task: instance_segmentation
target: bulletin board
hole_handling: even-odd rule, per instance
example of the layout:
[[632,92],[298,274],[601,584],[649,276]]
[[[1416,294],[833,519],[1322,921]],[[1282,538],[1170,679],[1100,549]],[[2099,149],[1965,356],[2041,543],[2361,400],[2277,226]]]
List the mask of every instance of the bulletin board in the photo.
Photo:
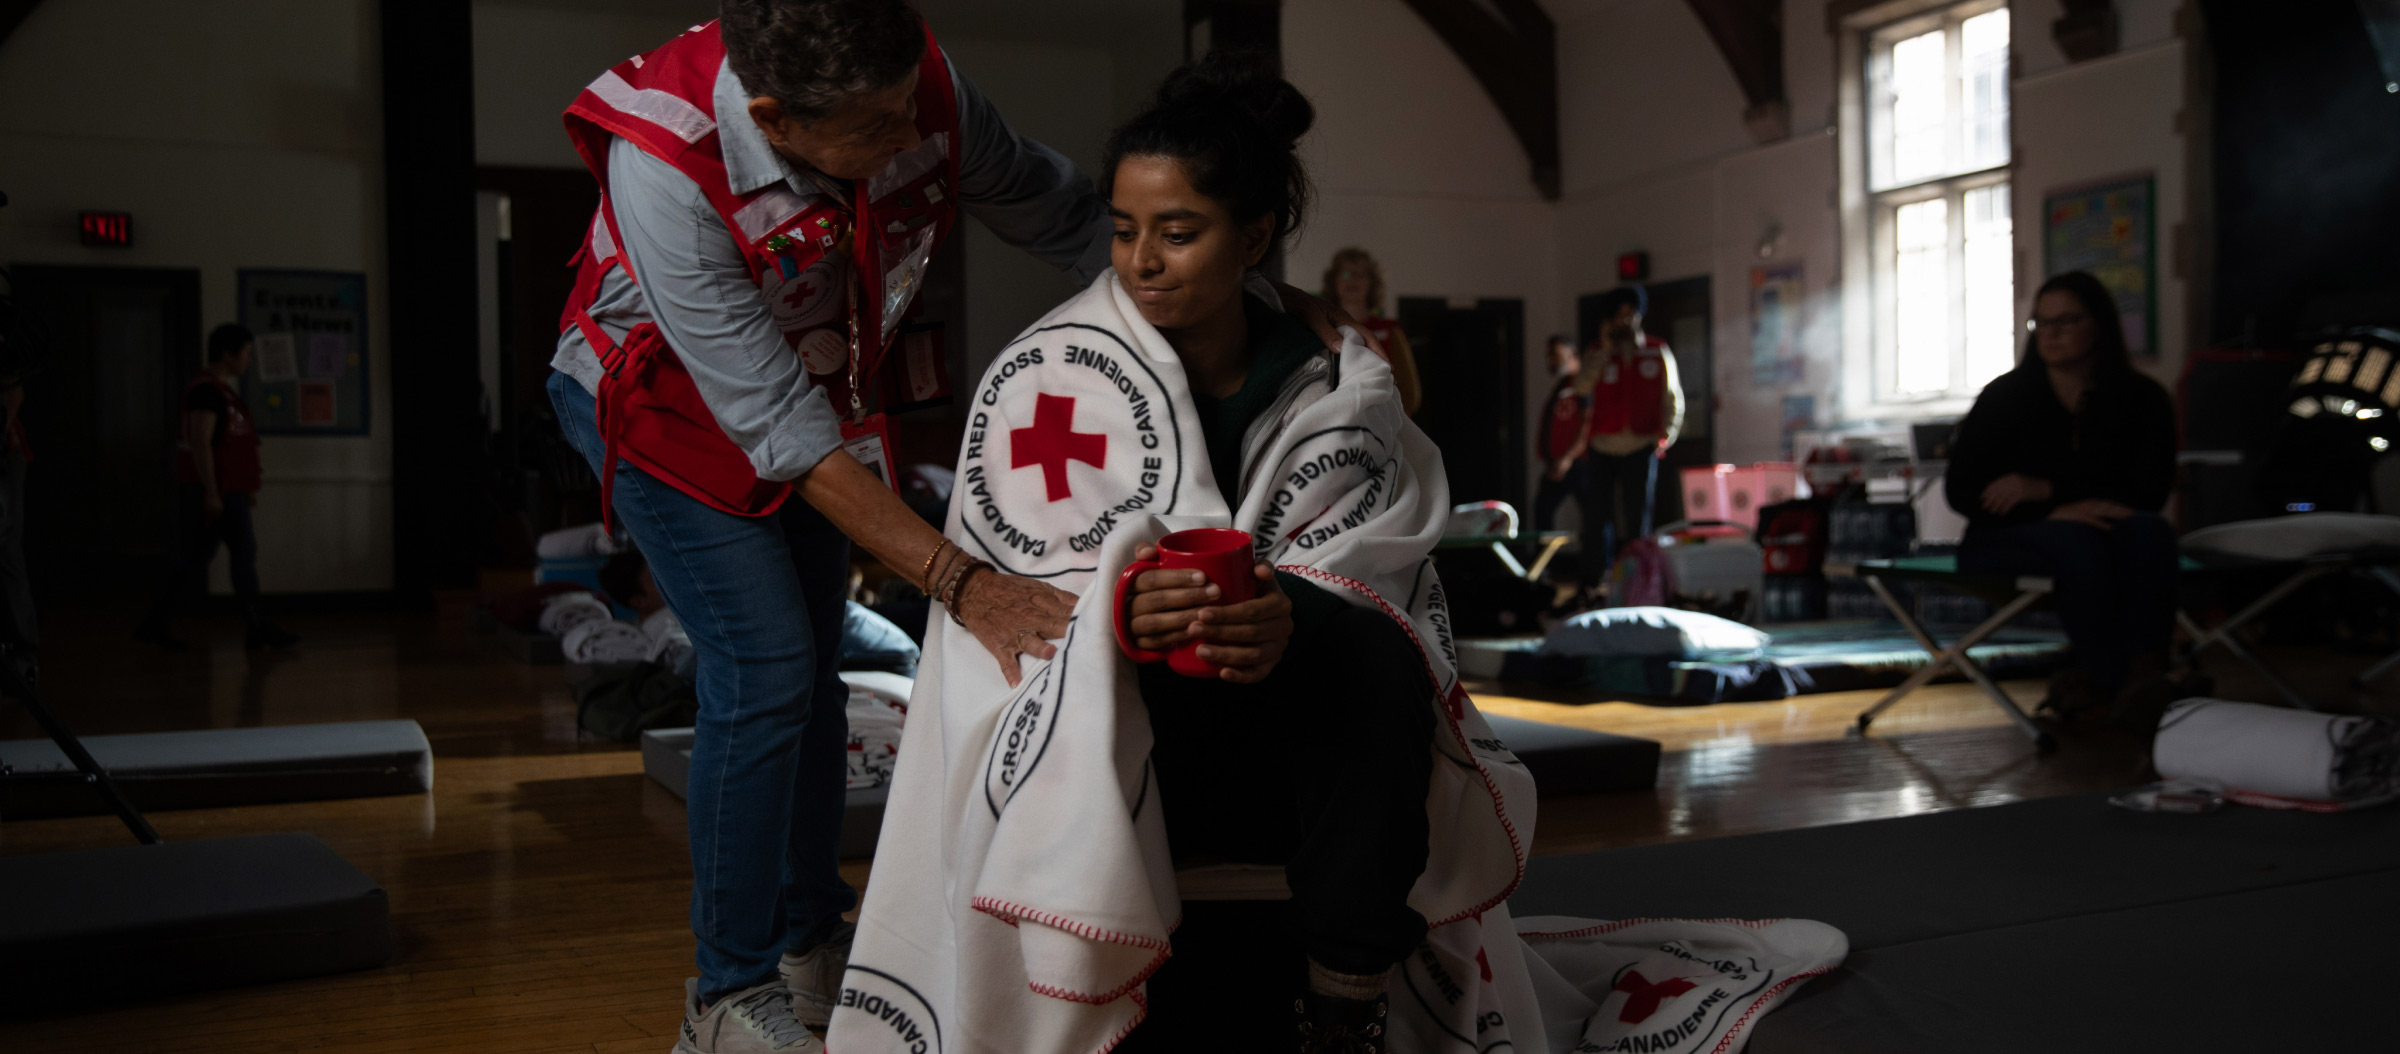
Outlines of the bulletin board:
[[283,435],[368,435],[369,415],[366,278],[362,272],[244,269],[238,272],[239,321],[257,337],[250,370],[243,378],[243,392],[261,433]]
[[2128,351],[2138,358],[2155,358],[2159,352],[2156,337],[2155,187],[2152,175],[2142,175],[2047,192],[2044,199],[2044,256],[2046,277],[2079,270],[2093,274],[2113,295],[2120,314]]

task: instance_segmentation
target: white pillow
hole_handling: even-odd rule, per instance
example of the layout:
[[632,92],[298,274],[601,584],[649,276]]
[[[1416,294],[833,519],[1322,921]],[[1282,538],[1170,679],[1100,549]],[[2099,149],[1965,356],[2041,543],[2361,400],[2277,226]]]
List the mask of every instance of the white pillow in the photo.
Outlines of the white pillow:
[[2372,547],[2400,547],[2400,516],[2375,515],[2340,512],[2317,512],[2222,524],[2194,531],[2182,538],[2184,549],[2269,560],[2299,560],[2322,555],[2336,555]]
[[1690,659],[1707,652],[1713,657],[1736,653],[1754,657],[1771,639],[1769,635],[1743,624],[1712,615],[1666,607],[1625,607],[1598,609],[1577,614],[1550,630],[1541,649],[1544,654],[1571,656],[1628,656]]

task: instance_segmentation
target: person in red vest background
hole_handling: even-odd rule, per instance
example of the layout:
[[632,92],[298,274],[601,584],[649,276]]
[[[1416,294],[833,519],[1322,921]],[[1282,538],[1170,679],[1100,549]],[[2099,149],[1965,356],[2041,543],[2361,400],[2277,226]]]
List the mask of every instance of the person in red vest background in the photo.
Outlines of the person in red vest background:
[[1422,392],[1406,332],[1386,313],[1386,285],[1379,263],[1362,248],[1348,247],[1336,251],[1329,262],[1321,282],[1321,295],[1338,307],[1373,339],[1391,365],[1405,414],[1413,416],[1422,404]]
[[1538,532],[1551,530],[1559,506],[1572,497],[1581,515],[1580,523],[1588,532],[1594,525],[1584,462],[1589,436],[1591,394],[1578,388],[1582,363],[1572,338],[1564,334],[1551,335],[1545,357],[1555,382],[1542,420],[1536,431],[1537,454],[1545,467],[1533,508],[1533,525]]
[[268,619],[260,604],[253,508],[262,483],[259,437],[253,416],[238,391],[239,380],[248,370],[254,349],[254,334],[238,324],[226,323],[213,330],[207,340],[208,365],[185,384],[177,449],[179,546],[169,554],[169,571],[151,609],[136,631],[136,638],[174,652],[186,644],[172,635],[170,620],[174,608],[201,583],[219,545],[228,552],[232,583],[247,622],[246,648],[287,648],[299,639]]
[[[696,649],[698,708],[686,795],[698,974],[685,984],[679,1053],[817,1052],[847,965],[853,892],[836,870],[845,795],[847,729],[838,663],[852,541],[923,591],[981,642],[1013,684],[1023,656],[1051,659],[1076,597],[1037,580],[1003,574],[944,539],[892,491],[869,381],[962,206],[1003,240],[1087,283],[1109,265],[1113,227],[1092,182],[1056,151],[1018,136],[954,66],[907,0],[721,0],[720,17],[601,74],[566,111],[567,132],[603,190],[562,325],[548,388],[564,432],[602,481],[604,514],[630,534]],[[1314,331],[1335,347],[1338,312],[1285,286]]]
[[[1646,290],[1635,286],[1614,289],[1601,298],[1599,332],[1593,348],[1584,357],[1579,385],[1590,397],[1586,464],[1590,491],[1583,508],[1596,512],[1601,528],[1601,547],[1597,555],[1586,549],[1586,576],[1602,574],[1627,540],[1651,533],[1659,458],[1678,438],[1685,408],[1674,353],[1665,343],[1641,331],[1647,304]],[[1585,540],[1593,538],[1587,526]]]

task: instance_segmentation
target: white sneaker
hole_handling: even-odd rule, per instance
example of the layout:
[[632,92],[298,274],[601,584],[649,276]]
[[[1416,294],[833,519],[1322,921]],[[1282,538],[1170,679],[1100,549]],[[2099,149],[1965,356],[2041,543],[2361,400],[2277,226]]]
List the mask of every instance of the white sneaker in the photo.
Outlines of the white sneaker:
[[684,1021],[672,1054],[824,1054],[823,1042],[794,1016],[791,996],[779,980],[729,994],[704,1013],[700,1009],[698,979],[687,979]]
[[785,987],[791,992],[794,1012],[803,1024],[820,1029],[826,1026],[839,995],[855,934],[855,924],[842,922],[836,925],[825,941],[805,955],[784,954],[778,964]]

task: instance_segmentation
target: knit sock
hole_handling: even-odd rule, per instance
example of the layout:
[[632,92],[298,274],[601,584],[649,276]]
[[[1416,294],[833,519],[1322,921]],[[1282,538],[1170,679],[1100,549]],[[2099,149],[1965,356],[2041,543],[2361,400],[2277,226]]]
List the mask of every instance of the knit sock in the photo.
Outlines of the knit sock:
[[1373,1001],[1383,992],[1389,969],[1369,975],[1358,975],[1335,972],[1312,959],[1308,961],[1309,987],[1312,992],[1337,998],[1359,1001]]

